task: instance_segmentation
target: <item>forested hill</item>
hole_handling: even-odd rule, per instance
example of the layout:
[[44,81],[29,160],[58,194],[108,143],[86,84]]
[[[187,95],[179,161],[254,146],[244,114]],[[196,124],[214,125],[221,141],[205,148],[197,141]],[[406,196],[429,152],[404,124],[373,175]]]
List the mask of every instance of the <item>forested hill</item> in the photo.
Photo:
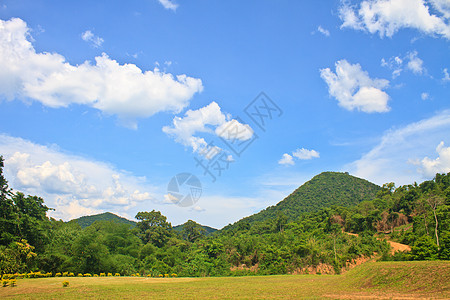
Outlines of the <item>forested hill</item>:
[[[208,226],[198,224],[205,230],[205,231],[207,235],[215,232],[219,230],[216,229]],[[187,224],[185,223],[173,227],[174,230],[178,232],[182,232],[184,227]]]
[[330,207],[334,205],[348,207],[359,203],[366,200],[374,200],[376,193],[382,188],[366,180],[352,176],[347,173],[333,172],[323,172],[302,185],[287,197],[276,205],[267,208],[258,213],[238,221],[252,223],[274,218],[281,214],[287,217],[289,221],[295,220],[300,214],[307,212],[316,212],[323,208]]
[[85,228],[89,226],[93,223],[97,221],[113,221],[117,223],[120,223],[130,225],[130,227],[134,227],[137,223],[109,212],[88,216],[84,216],[77,219],[72,220],[69,222],[75,222],[79,224],[82,228]]

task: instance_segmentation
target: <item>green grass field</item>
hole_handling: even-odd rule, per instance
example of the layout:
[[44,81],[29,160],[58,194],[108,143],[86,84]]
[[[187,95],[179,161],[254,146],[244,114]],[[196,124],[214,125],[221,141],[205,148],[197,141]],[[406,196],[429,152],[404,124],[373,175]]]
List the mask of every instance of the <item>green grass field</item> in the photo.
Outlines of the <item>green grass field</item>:
[[[196,278],[156,278],[134,277],[88,277],[21,279],[17,281],[18,287],[0,287],[0,298],[25,299],[135,299],[141,298],[148,299],[279,299],[318,298],[339,298],[344,299],[367,298],[405,299],[416,298],[435,298],[450,299],[450,262],[371,262],[360,266],[342,275],[292,275],[236,277]],[[65,280],[70,282],[69,287],[63,288],[61,283]]]

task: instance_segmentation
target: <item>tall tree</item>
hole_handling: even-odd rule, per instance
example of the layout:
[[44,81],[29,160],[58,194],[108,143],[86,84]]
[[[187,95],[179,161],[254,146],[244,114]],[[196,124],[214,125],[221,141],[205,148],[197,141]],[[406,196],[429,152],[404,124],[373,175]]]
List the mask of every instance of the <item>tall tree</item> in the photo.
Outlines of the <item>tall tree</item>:
[[167,218],[158,211],[153,210],[150,212],[138,212],[135,218],[139,221],[137,225],[138,231],[138,235],[144,243],[152,243],[158,247],[162,247],[167,241],[172,234],[172,228],[171,223],[167,222]]
[[12,189],[9,188],[8,183],[3,174],[4,160],[2,156],[0,156],[0,245],[7,245],[12,242],[15,238],[15,234],[14,234],[17,230],[17,220],[18,218],[12,198],[13,194]]
[[207,233],[207,231],[199,224],[191,220],[188,220],[183,226],[183,228],[181,232],[182,237],[186,240],[190,242],[194,242],[195,241],[199,238]]

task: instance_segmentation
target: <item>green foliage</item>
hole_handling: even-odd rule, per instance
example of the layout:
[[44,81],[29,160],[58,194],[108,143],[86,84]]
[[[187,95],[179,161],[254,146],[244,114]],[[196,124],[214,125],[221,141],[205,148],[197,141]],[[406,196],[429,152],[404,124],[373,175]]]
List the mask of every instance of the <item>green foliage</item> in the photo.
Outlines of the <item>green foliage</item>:
[[77,219],[72,220],[71,222],[75,222],[79,224],[83,229],[90,226],[91,225],[95,222],[100,221],[111,221],[115,223],[124,224],[131,228],[135,227],[137,223],[133,221],[127,219],[108,212],[105,213],[88,216],[84,216]]
[[63,287],[68,287],[69,285],[69,281],[63,281],[62,284]]

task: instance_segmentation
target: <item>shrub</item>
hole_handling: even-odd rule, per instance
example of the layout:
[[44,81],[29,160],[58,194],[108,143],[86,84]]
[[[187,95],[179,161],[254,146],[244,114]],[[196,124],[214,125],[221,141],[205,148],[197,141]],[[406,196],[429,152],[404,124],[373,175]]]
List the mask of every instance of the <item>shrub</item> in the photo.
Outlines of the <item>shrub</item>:
[[63,281],[62,284],[63,287],[68,287],[69,286],[69,282],[67,281]]
[[3,280],[2,281],[2,286],[4,287],[8,286],[9,282],[9,280],[5,279]]
[[9,281],[11,287],[15,287],[17,285],[16,280],[17,279],[11,279],[10,282]]
[[69,277],[74,277],[75,276],[73,272],[70,272],[69,275]]
[[163,277],[163,275],[161,274],[159,274],[158,277]]
[[83,277],[91,277],[93,276],[89,273],[87,273],[83,275],[85,276]]
[[51,272],[47,272],[45,275],[45,277],[52,277],[53,274]]
[[171,277],[177,277],[177,274],[173,273],[172,272]]
[[93,277],[99,277],[99,275],[98,274],[94,274]]
[[77,277],[83,277],[83,274],[79,273],[78,273]]
[[60,277],[63,275],[59,272],[55,274],[56,277]]
[[68,277],[69,276],[69,272],[63,272],[62,275],[64,277]]
[[104,273],[100,273],[101,278],[102,277],[106,276],[106,274]]
[[29,272],[31,273],[27,273],[27,277],[30,278],[35,278],[36,276],[37,275],[33,272]]
[[120,273],[115,273],[114,276],[121,276]]
[[169,277],[169,274],[164,274],[164,277]]
[[151,277],[151,274],[148,274],[147,277]]
[[112,273],[107,273],[107,276],[112,276]]

